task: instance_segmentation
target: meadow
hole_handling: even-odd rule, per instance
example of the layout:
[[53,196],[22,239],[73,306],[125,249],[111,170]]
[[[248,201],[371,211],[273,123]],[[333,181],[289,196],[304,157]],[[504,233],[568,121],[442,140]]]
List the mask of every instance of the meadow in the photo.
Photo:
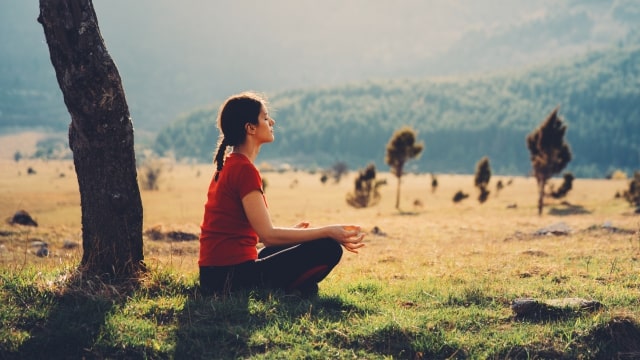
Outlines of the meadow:
[[[628,186],[625,180],[577,179],[565,200],[547,200],[543,215],[537,216],[536,184],[533,178],[493,175],[489,200],[480,205],[471,175],[438,175],[439,186],[432,192],[429,174],[408,174],[402,178],[401,210],[394,209],[397,178],[383,171],[377,174],[389,183],[382,187],[382,202],[371,208],[355,209],[348,206],[344,197],[353,189],[354,169],[339,182],[320,183],[320,173],[303,171],[265,172],[267,198],[275,225],[292,225],[304,220],[317,225],[332,223],[359,223],[368,234],[360,254],[345,253],[339,265],[320,286],[319,297],[310,299],[257,290],[220,297],[202,297],[197,290],[197,241],[154,240],[145,236],[145,261],[150,271],[135,289],[119,289],[77,276],[74,270],[82,254],[82,247],[66,248],[65,243],[81,244],[80,201],[73,164],[67,161],[0,161],[0,219],[8,219],[18,210],[27,210],[40,225],[36,228],[11,225],[2,221],[0,232],[0,358],[48,357],[75,358],[314,358],[362,359],[571,358],[594,359],[640,357],[640,218],[626,202],[613,196]],[[145,231],[198,233],[212,165],[171,164],[162,171],[159,191],[142,191]],[[604,306],[590,310],[569,308],[532,317],[517,317],[511,307],[513,300],[529,297],[541,301],[576,298],[596,301]],[[32,241],[48,242],[49,257],[36,257]],[[569,230],[567,234],[539,234],[540,230],[557,224]],[[451,200],[459,189],[471,195],[458,204]],[[511,182],[496,194],[496,181]],[[26,174],[31,166],[37,174]]]

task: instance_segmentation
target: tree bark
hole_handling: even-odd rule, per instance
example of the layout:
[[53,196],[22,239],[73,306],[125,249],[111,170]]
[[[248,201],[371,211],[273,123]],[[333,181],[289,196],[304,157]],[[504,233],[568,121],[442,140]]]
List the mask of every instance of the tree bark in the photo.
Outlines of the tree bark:
[[80,266],[81,270],[92,275],[105,276],[116,281],[130,279],[144,269],[143,258],[142,225],[143,213],[137,178],[134,147],[133,127],[119,73],[104,44],[91,0],[40,0],[40,15],[37,20],[42,24],[56,76],[71,118],[69,129],[69,144],[72,151],[81,197],[83,255]]
[[538,196],[539,194],[538,201],[538,215],[541,216],[543,211],[544,203],[544,190],[546,186],[546,179],[542,178],[538,180]]
[[400,195],[401,179],[401,175],[398,175],[397,178],[397,182],[396,197],[396,201],[395,208],[399,210],[400,208]]

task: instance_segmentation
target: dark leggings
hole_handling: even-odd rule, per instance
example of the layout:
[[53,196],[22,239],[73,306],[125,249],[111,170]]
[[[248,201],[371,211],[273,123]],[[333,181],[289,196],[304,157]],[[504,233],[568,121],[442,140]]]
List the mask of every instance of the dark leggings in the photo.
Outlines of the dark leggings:
[[201,290],[204,294],[223,293],[244,288],[259,287],[281,289],[289,291],[313,285],[324,279],[340,260],[343,252],[341,245],[335,240],[328,238],[324,238],[288,247],[266,247],[259,252],[258,259],[235,265],[227,266],[200,267],[200,284]]

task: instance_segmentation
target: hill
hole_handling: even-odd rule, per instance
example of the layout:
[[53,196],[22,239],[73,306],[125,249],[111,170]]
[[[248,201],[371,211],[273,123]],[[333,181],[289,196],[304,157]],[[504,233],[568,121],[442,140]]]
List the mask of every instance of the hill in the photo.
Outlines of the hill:
[[[155,132],[181,115],[207,103],[214,103],[234,92],[247,89],[276,93],[294,88],[325,87],[382,78],[416,78],[475,74],[483,72],[517,68],[580,55],[619,43],[627,44],[638,31],[639,2],[631,0],[601,1],[569,1],[543,0],[532,2],[515,2],[507,0],[436,2],[409,0],[399,3],[382,0],[268,1],[216,2],[197,0],[178,2],[168,0],[94,1],[101,31],[109,51],[118,65],[137,132]],[[41,25],[37,23],[38,1],[1,1],[0,6],[0,43],[4,47],[0,57],[0,131],[38,127],[65,131],[69,120],[51,65]]]
[[[568,126],[566,137],[575,156],[567,169],[582,177],[601,177],[615,169],[634,170],[640,162],[640,108],[637,101],[640,96],[640,46],[612,48],[606,51],[594,52],[575,60],[513,72],[459,79],[441,79],[370,81],[332,87],[283,91],[270,96],[271,110],[276,120],[276,142],[264,147],[260,156],[264,161],[281,161],[304,167],[326,167],[338,161],[346,161],[351,168],[363,167],[370,161],[383,168],[385,146],[394,130],[406,124],[417,130],[419,138],[425,142],[426,148],[421,159],[409,163],[411,170],[433,172],[473,173],[475,164],[482,156],[489,156],[494,171],[505,174],[526,174],[530,168],[524,137],[537,126],[553,108],[560,105],[560,114]],[[210,161],[217,138],[214,109],[203,109],[194,112],[162,130],[157,137],[154,149],[160,153],[172,151],[176,156],[194,158],[200,161]]]

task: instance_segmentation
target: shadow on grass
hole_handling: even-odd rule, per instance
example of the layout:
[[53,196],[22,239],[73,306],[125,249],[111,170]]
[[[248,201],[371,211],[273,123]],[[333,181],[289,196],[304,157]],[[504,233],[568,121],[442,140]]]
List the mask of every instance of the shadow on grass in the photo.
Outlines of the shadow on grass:
[[38,281],[24,281],[24,274],[9,275],[7,279],[0,278],[0,290],[6,302],[0,315],[0,323],[7,328],[0,330],[0,359],[40,359],[163,358],[192,359],[245,358],[268,352],[272,349],[286,349],[289,340],[273,339],[269,334],[273,332],[282,336],[296,339],[296,328],[305,323],[321,328],[324,322],[340,322],[351,316],[362,316],[373,311],[349,303],[338,297],[321,297],[306,299],[277,292],[249,291],[225,297],[202,297],[194,286],[169,273],[157,273],[142,284],[133,284],[125,288],[117,288],[101,282],[78,278],[61,281],[50,288]]
[[[342,298],[334,296],[304,299],[279,293],[253,291],[226,297],[206,297],[197,296],[188,300],[180,317],[174,358],[181,359],[239,358],[262,357],[271,358],[294,347],[311,351],[328,348],[350,350],[349,354],[370,354],[374,357],[389,356],[396,358],[421,359],[468,358],[466,351],[446,340],[446,330],[438,328],[424,329],[400,327],[393,319],[381,326],[376,326],[348,335],[335,330],[322,334],[328,323],[344,323],[350,318],[363,318],[376,311],[350,303]],[[307,353],[306,358],[331,357],[328,353]],[[318,340],[311,335],[317,331]]]
[[[127,355],[120,349],[115,353],[103,354],[100,349],[93,348],[105,324],[106,317],[119,303],[111,298],[126,299],[126,294],[120,289],[106,285],[99,281],[94,282],[84,280],[77,276],[68,280],[65,285],[52,290],[38,288],[38,285],[31,283],[4,289],[19,305],[18,309],[22,310],[21,319],[15,330],[28,333],[29,338],[14,349],[4,349],[0,354],[0,358],[7,359],[67,359],[100,358],[108,356],[122,357]],[[104,291],[111,293],[109,296],[105,296]],[[116,289],[117,297],[112,294]],[[97,285],[101,289],[91,288]]]
[[392,215],[399,216],[417,216],[421,214],[421,212],[419,211],[404,210],[398,209],[398,211]]
[[179,359],[244,358],[267,353],[270,349],[287,348],[275,338],[253,335],[259,332],[274,332],[277,338],[282,326],[295,328],[297,322],[304,318],[317,322],[327,321],[332,322],[343,321],[346,317],[358,314],[362,315],[370,311],[348,303],[338,297],[320,297],[307,299],[264,290],[256,290],[236,293],[222,297],[218,296],[204,297],[198,294],[188,299],[179,317],[174,358]]
[[[596,327],[582,336],[578,336],[565,349],[554,349],[547,344],[535,343],[524,346],[515,346],[509,349],[502,351],[491,358],[510,359],[572,359],[577,358],[606,359],[640,359],[640,327],[632,319],[622,318],[615,318]],[[590,355],[584,358],[585,354]]]
[[559,216],[582,215],[591,214],[591,212],[580,205],[574,205],[569,203],[565,201],[560,204],[563,207],[553,207],[549,209],[549,215]]
[[577,341],[574,346],[574,351],[579,354],[588,352],[584,351],[590,346],[597,350],[597,358],[606,359],[636,359],[640,358],[640,327],[632,319],[626,318],[613,318],[612,320],[594,329]]
[[450,341],[446,341],[445,334],[443,330],[436,327],[428,329],[428,331],[417,329],[409,329],[400,327],[396,324],[392,323],[388,324],[344,345],[344,347],[356,350],[362,350],[368,353],[385,355],[401,359],[466,359],[469,355],[465,350]]

